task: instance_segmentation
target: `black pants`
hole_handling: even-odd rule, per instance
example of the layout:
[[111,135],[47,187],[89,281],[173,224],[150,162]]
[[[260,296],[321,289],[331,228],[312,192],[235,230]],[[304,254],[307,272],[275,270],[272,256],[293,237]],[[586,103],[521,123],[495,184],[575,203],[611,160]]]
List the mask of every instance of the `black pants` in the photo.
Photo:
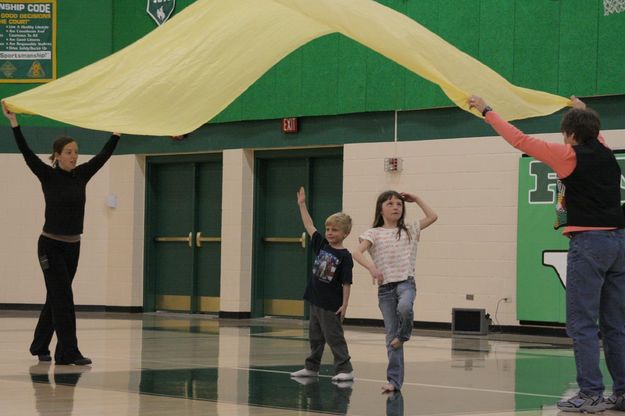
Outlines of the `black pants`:
[[75,275],[78,263],[80,248],[80,242],[68,243],[40,236],[38,243],[38,257],[44,276],[47,292],[46,301],[41,312],[30,349],[31,354],[35,355],[50,354],[49,347],[54,331],[57,336],[57,343],[54,357],[57,362],[72,361],[82,357],[77,345],[75,312],[72,289],[71,285]]

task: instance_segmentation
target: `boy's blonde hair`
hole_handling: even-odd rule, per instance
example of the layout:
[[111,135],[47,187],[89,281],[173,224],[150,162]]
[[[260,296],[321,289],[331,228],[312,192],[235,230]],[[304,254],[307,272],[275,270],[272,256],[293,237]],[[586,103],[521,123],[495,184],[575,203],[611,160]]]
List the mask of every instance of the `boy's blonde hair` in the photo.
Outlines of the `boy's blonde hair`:
[[326,219],[325,224],[326,226],[330,225],[334,225],[341,229],[346,235],[350,234],[352,226],[352,220],[350,216],[342,212],[338,212],[331,215]]

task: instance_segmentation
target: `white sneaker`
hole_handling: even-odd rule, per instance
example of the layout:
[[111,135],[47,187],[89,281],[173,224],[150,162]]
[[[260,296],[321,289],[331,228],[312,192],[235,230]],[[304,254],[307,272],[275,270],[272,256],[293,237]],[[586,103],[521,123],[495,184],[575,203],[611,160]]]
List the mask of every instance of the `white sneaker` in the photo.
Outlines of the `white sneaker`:
[[291,377],[317,377],[319,372],[315,371],[309,370],[305,368],[298,371],[291,373],[290,374]]
[[352,370],[351,372],[347,373],[340,373],[332,377],[331,381],[350,381],[354,379],[354,374]]
[[317,377],[291,377],[290,380],[294,381],[302,385],[307,385],[315,383],[319,383],[319,378]]

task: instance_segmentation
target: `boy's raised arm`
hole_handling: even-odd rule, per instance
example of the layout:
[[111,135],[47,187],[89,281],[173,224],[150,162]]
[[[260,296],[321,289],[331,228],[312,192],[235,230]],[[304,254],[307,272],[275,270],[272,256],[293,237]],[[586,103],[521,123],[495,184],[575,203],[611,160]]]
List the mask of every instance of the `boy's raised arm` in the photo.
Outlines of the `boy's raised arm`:
[[306,202],[306,197],[304,188],[305,187],[301,186],[297,193],[297,202],[299,207],[302,220],[304,226],[307,232],[311,237],[317,230],[313,223],[313,221],[307,209]]

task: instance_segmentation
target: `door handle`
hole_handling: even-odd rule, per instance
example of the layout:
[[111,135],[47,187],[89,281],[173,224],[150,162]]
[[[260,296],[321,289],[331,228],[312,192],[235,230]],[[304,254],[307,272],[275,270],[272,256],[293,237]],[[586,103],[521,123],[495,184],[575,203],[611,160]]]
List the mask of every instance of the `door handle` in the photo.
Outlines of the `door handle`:
[[186,237],[172,237],[168,236],[156,237],[153,239],[157,242],[186,242],[190,248],[191,247],[193,246],[192,237],[192,232],[189,232],[188,236]]
[[221,237],[202,237],[202,232],[197,232],[196,235],[196,246],[198,247],[202,247],[202,243],[205,242],[221,242]]
[[263,238],[264,243],[265,242],[276,243],[296,243],[301,244],[301,248],[306,248],[306,232],[303,232],[301,236],[302,237],[297,238],[291,237],[267,237]]

